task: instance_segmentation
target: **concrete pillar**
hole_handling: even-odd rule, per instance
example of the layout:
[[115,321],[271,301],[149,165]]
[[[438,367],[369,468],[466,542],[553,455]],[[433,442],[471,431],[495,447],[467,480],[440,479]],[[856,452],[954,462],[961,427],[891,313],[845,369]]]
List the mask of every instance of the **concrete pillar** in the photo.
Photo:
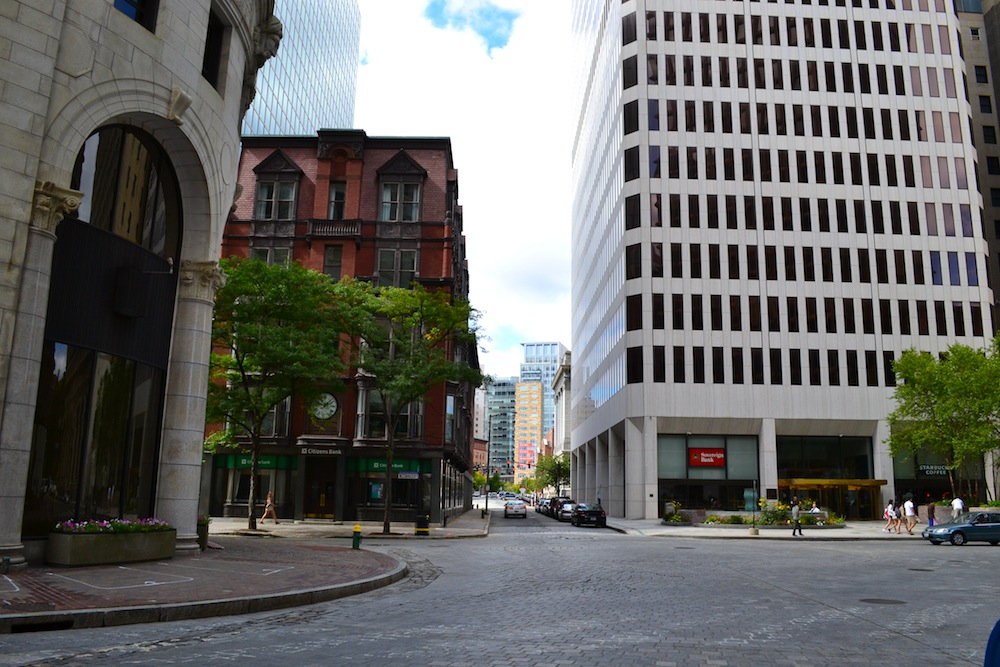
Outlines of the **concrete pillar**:
[[761,429],[758,435],[760,488],[758,493],[762,497],[766,497],[766,489],[777,489],[778,483],[775,419],[771,418],[763,418],[761,422]]
[[211,345],[211,330],[215,292],[225,281],[216,261],[182,261],[180,268],[178,294],[171,354],[167,374],[156,500],[156,516],[177,527],[177,555],[192,555],[198,553],[196,530],[205,424],[206,399]]
[[608,471],[608,459],[609,455],[608,446],[608,433],[600,435],[596,440],[595,453],[595,485],[593,499],[600,502],[603,507],[605,499],[608,497],[609,488]]
[[656,517],[655,504],[655,491],[650,499],[646,481],[647,451],[644,418],[626,418],[625,423],[625,519],[643,519],[650,516],[650,511],[647,507],[651,500],[652,509],[651,516]]
[[11,568],[18,569],[26,565],[21,535],[24,503],[33,436],[33,428],[48,302],[56,227],[65,215],[79,208],[83,193],[58,186],[50,182],[36,182],[28,237],[11,342],[11,353],[3,414],[0,420],[0,504],[5,508],[0,514],[0,556],[9,558]]
[[607,496],[605,503],[607,513],[612,516],[625,517],[625,446],[624,441],[614,429],[607,432],[608,444],[608,483]]
[[881,495],[875,498],[877,508],[886,506],[889,499],[896,498],[894,479],[894,464],[887,447],[883,444],[890,434],[890,428],[886,420],[878,420],[872,438],[873,463],[874,479],[887,479],[887,484],[881,488]]

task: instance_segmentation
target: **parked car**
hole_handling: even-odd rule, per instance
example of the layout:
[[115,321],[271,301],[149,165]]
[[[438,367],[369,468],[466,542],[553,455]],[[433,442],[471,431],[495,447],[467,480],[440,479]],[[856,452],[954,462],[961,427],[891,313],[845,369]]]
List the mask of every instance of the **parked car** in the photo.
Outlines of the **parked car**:
[[536,513],[546,513],[547,509],[550,499],[546,498],[541,498],[536,504],[535,509]]
[[992,545],[1000,544],[1000,512],[992,512],[979,511],[963,513],[951,522],[939,524],[926,528],[922,533],[923,538],[929,540],[932,545],[938,545],[945,541],[950,541],[953,545],[960,546],[972,541],[978,541],[987,542]]
[[560,521],[570,521],[574,507],[577,505],[573,500],[562,501],[559,508],[557,518]]
[[575,505],[571,513],[571,524],[575,526],[592,525],[599,527],[606,527],[606,511],[598,504],[591,504],[582,503]]
[[519,516],[523,518],[527,518],[527,507],[525,503],[519,499],[510,499],[505,503],[504,510],[504,517],[509,518],[513,516]]
[[568,496],[558,496],[550,500],[547,513],[550,517],[558,519],[558,513],[562,503],[571,500]]

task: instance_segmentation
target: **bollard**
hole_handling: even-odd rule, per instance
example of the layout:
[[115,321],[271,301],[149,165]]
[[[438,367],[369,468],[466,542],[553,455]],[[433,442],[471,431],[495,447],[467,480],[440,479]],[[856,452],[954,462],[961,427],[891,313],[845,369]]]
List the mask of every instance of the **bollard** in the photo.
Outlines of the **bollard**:
[[352,544],[352,548],[356,550],[360,548],[362,537],[362,530],[360,524],[355,524],[353,529]]

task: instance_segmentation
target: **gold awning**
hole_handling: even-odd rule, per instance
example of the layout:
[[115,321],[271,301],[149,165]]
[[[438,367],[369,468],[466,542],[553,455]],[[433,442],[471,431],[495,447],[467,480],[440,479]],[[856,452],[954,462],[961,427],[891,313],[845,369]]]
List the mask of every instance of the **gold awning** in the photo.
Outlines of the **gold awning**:
[[791,478],[789,479],[778,479],[778,486],[816,488],[851,487],[877,488],[888,484],[888,481],[883,479],[842,479],[820,478]]

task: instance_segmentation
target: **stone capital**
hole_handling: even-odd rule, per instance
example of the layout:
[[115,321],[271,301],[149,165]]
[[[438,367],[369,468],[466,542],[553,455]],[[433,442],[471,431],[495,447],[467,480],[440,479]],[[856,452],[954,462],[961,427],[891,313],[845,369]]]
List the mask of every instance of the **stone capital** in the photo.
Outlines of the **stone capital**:
[[199,300],[212,303],[216,291],[225,284],[225,276],[217,261],[199,261],[183,260],[180,265],[180,298],[184,299]]
[[85,193],[60,186],[48,181],[36,181],[31,216],[31,227],[36,230],[54,237],[56,227],[66,215],[77,210]]

